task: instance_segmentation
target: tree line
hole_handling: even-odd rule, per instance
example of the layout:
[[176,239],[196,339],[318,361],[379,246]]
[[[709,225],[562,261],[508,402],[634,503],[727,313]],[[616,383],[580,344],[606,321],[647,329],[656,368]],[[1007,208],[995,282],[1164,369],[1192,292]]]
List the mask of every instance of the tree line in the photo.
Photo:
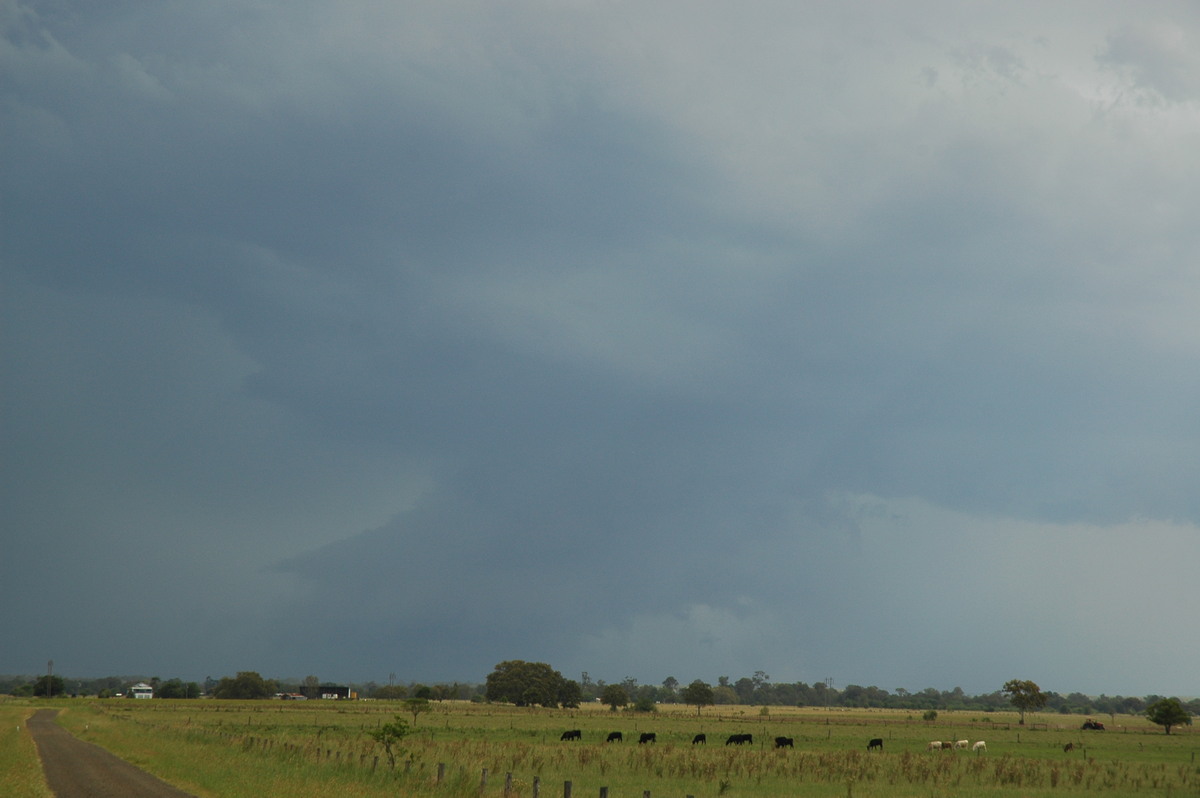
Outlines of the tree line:
[[[697,679],[686,686],[671,675],[658,684],[642,684],[632,677],[610,682],[583,674],[579,680],[566,678],[548,664],[513,660],[498,663],[483,683],[357,683],[349,685],[361,698],[500,701],[521,705],[575,706],[586,701],[650,712],[658,704],[690,704],[686,691],[698,683],[711,691],[711,705],[800,706],[896,709],[924,712],[944,710],[999,711],[1013,709],[1012,696],[1003,689],[971,696],[958,687],[946,691],[930,687],[917,691],[850,684],[838,689],[825,682],[773,682],[763,670],[746,677],[718,676],[714,684]],[[267,698],[279,693],[304,693],[305,687],[321,683],[312,675],[302,680],[268,679],[253,671],[243,671],[232,677],[206,678],[203,683],[138,676],[112,676],[94,679],[72,679],[59,676],[0,676],[0,694],[25,695],[77,695],[107,697],[129,693],[129,686],[138,682],[150,683],[159,698],[196,698],[201,696],[239,698]],[[1090,696],[1077,692],[1038,691],[1045,701],[1035,709],[1050,713],[1084,715],[1143,714],[1147,708],[1163,700],[1165,696]],[[1191,715],[1200,714],[1200,697],[1179,703]]]

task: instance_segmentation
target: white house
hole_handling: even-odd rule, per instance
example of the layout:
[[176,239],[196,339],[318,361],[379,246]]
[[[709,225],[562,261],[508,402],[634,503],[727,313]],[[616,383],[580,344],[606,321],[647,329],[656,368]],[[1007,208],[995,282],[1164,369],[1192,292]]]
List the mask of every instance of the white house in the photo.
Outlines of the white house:
[[143,682],[133,685],[130,689],[132,697],[136,699],[149,699],[153,698],[153,690],[152,686]]

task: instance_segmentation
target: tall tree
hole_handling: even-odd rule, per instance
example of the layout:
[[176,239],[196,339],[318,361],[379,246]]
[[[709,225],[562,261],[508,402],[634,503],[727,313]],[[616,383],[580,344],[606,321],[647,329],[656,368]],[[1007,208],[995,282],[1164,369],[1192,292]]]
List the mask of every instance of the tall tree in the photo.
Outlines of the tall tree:
[[540,705],[546,707],[557,707],[564,690],[564,678],[548,664],[518,660],[500,662],[486,678],[485,696],[487,700],[509,702],[519,706]]
[[564,708],[575,708],[579,707],[582,700],[582,688],[578,681],[567,679],[563,679],[560,685],[560,690],[558,696],[559,705]]
[[629,695],[625,687],[620,684],[612,684],[605,686],[601,696],[601,702],[607,705],[615,712],[618,708],[626,706],[629,702]]
[[191,699],[198,698],[200,694],[200,686],[195,682],[184,683],[179,678],[172,678],[160,684],[155,690],[154,697],[164,699]]
[[1164,727],[1165,733],[1170,734],[1172,726],[1183,725],[1191,725],[1192,720],[1190,714],[1183,706],[1178,698],[1162,698],[1148,706],[1145,711],[1145,715],[1151,722]]
[[1048,698],[1034,681],[1013,679],[1004,684],[1002,691],[1008,697],[1010,702],[1020,713],[1020,725],[1024,724],[1026,711],[1035,711],[1046,705]]
[[709,685],[701,680],[695,680],[682,690],[681,697],[685,704],[689,705],[693,705],[697,707],[697,713],[699,716],[702,706],[712,706],[715,700],[713,688]]
[[62,677],[55,675],[46,675],[41,677],[34,683],[33,690],[33,695],[41,697],[52,697],[64,694],[65,690],[65,683]]
[[235,678],[225,677],[221,679],[213,692],[214,697],[220,699],[260,699],[267,698],[274,692],[272,684],[265,681],[258,672],[247,671],[239,672]]

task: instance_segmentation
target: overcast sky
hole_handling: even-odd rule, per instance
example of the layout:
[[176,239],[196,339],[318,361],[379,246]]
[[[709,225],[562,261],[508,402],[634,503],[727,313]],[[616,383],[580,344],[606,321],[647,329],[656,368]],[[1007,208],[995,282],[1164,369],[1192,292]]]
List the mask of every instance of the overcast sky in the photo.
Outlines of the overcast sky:
[[1200,492],[1200,12],[1192,2],[773,2],[168,0],[0,0],[0,673],[135,674],[201,679],[250,670],[281,679],[479,681],[502,659],[546,661],[569,677],[654,683],[767,673],[775,680],[990,692],[1017,677],[1063,693],[1196,695]]

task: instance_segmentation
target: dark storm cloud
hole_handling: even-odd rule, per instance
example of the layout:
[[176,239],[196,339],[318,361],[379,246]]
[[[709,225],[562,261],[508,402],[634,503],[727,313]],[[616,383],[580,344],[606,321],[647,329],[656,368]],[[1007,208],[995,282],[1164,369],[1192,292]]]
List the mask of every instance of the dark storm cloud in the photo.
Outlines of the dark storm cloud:
[[[49,656],[82,673],[151,671],[200,677],[251,668],[278,675],[480,679],[497,660],[526,657],[605,678],[707,678],[766,670],[778,678],[992,690],[1006,678],[1073,679],[1065,631],[1074,623],[1114,641],[1141,629],[1142,604],[1105,603],[1111,630],[1069,597],[1095,580],[1153,579],[1138,540],[1182,563],[1195,549],[1196,354],[1193,115],[1185,47],[1195,22],[1178,15],[1144,26],[1119,7],[1031,15],[1021,27],[934,3],[894,16],[772,6],[769,25],[716,5],[677,9],[409,4],[174,5],[23,3],[0,4],[4,424],[5,602],[41,590],[62,626],[17,614],[0,631],[18,643],[0,671],[31,670]],[[1164,693],[1183,690],[1181,670],[1113,662],[1052,689]],[[1088,552],[1088,569],[1013,565],[1050,535]],[[1061,619],[1030,621],[1048,601],[1070,608]],[[886,673],[870,664],[881,643],[893,653]],[[952,607],[937,624],[926,621],[931,602]]]

